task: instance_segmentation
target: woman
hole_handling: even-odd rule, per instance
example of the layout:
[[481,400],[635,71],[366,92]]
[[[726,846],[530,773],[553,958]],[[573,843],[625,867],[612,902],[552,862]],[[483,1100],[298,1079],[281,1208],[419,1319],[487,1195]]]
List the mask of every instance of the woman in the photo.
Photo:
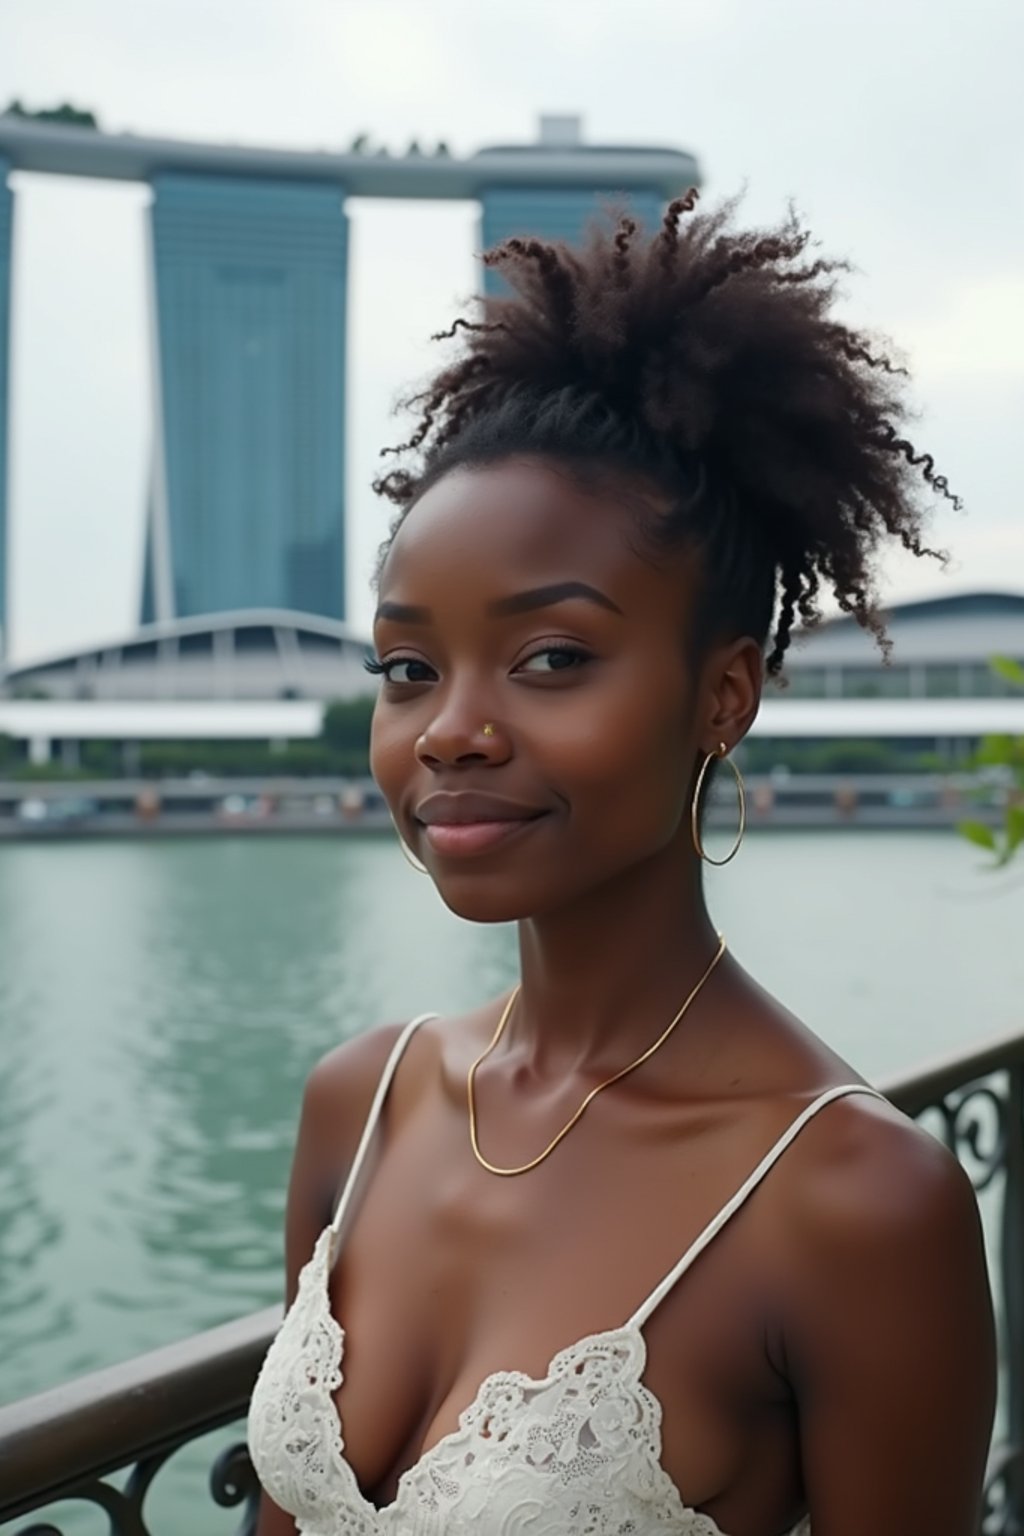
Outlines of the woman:
[[709,771],[742,740],[757,712],[763,674],[778,674],[796,616],[813,623],[820,582],[885,642],[873,602],[870,556],[885,536],[924,556],[917,482],[952,500],[946,483],[901,435],[900,371],[831,313],[838,263],[810,258],[796,216],[769,234],[732,229],[733,205],[698,217],[691,192],[646,240],[627,217],[579,251],[514,238],[488,255],[515,292],[445,334],[466,346],[419,396],[418,462],[377,483],[402,509],[379,565],[372,765],[402,836],[453,911],[472,921],[518,923],[522,980],[510,995],[459,1018],[381,1028],[327,1054],[307,1083],[287,1203],[287,1314],[253,1392],[248,1442],[265,1491],[258,1536],[585,1536],[777,1536],[797,1525],[817,1536],[974,1536],[993,1408],[993,1330],[976,1201],[955,1159],[888,1104],[740,967],[711,926],[702,896],[700,810]]

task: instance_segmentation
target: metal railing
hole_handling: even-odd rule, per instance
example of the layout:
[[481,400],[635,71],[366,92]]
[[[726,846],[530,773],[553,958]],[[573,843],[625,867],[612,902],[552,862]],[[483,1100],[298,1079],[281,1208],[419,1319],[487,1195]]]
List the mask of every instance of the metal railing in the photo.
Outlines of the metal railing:
[[[260,1490],[248,1457],[241,1425],[258,1370],[282,1313],[278,1305],[245,1318],[0,1409],[0,1522],[16,1521],[66,1499],[104,1511],[111,1536],[156,1536],[147,1520],[146,1501],[156,1476],[180,1448],[222,1427],[239,1423],[239,1437],[217,1455],[207,1477],[211,1499],[223,1508],[239,1507],[237,1536],[254,1536]],[[1024,1536],[1024,1032],[881,1085],[900,1109],[931,1127],[965,1166],[979,1195],[999,1202],[992,1277],[999,1304],[1001,1371],[999,1426],[990,1461],[981,1526],[982,1536]],[[19,1527],[11,1536],[63,1536],[59,1525],[47,1520]],[[121,1487],[110,1479],[124,1473]]]

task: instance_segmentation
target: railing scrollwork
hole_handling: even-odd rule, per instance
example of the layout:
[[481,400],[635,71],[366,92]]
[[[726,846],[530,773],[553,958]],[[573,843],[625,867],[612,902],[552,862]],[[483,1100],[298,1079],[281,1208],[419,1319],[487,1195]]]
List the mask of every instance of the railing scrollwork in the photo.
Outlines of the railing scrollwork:
[[[60,1502],[83,1503],[99,1508],[107,1517],[111,1536],[157,1536],[148,1520],[145,1505],[152,1485],[158,1474],[191,1437],[182,1437],[154,1454],[144,1457],[133,1465],[122,1490],[98,1477],[88,1478],[63,1490]],[[217,1455],[210,1473],[209,1486],[214,1503],[225,1508],[244,1506],[234,1536],[254,1536],[258,1511],[259,1487],[244,1441],[231,1444]],[[67,1536],[60,1525],[48,1521],[20,1527],[11,1536]]]
[[1017,1447],[998,1447],[990,1463],[984,1494],[981,1530],[982,1536],[1023,1536],[1024,1523],[1020,1498],[1024,1471],[1024,1449]]
[[212,1468],[210,1484],[212,1496],[217,1504],[223,1507],[243,1506],[242,1519],[235,1536],[254,1536],[258,1512],[260,1486],[243,1440],[223,1450]]
[[1007,1093],[989,1081],[972,1085],[944,1099],[935,1107],[942,1121],[942,1140],[963,1164],[971,1177],[974,1188],[979,1194],[989,1187],[995,1177],[1004,1171],[1006,1162],[1009,1106]]

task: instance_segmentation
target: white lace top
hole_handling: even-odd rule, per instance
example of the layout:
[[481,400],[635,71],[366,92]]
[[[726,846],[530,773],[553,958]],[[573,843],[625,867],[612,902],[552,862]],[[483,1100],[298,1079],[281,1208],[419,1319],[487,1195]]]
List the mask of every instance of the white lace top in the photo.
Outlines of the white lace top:
[[[827,1090],[807,1106],[624,1326],[582,1338],[555,1354],[543,1379],[513,1370],[488,1375],[457,1425],[401,1476],[394,1500],[380,1510],[364,1496],[344,1455],[344,1437],[333,1396],[341,1385],[344,1332],[329,1310],[328,1280],[338,1249],[341,1225],[365,1160],[394,1071],[412,1033],[430,1014],[413,1019],[397,1041],[381,1077],[338,1208],[299,1275],[296,1296],[272,1341],[253,1391],[248,1420],[248,1447],[260,1482],[275,1502],[294,1517],[301,1536],[726,1536],[710,1517],[691,1508],[661,1465],[661,1405],[643,1383],[646,1349],[642,1328],[657,1306],[744,1201],[808,1120],[833,1099],[851,1093],[881,1094],[852,1082]],[[811,1536],[807,1519],[791,1535]]]

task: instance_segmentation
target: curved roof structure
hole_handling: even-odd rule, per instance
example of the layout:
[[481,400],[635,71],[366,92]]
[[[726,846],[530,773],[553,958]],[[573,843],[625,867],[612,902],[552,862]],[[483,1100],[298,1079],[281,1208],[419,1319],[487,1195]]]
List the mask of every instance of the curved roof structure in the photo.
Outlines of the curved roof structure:
[[[995,654],[1007,655],[1024,660],[1024,593],[986,591],[982,590],[950,594],[895,604],[883,611],[887,632],[893,644],[891,661],[894,667],[915,663],[985,663]],[[796,671],[805,666],[854,664],[860,666],[882,661],[875,640],[852,616],[843,615],[794,636],[795,645],[786,657],[786,671]]]
[[73,701],[224,701],[321,700],[345,698],[370,690],[363,664],[368,640],[345,623],[320,616],[275,609],[254,609],[146,624],[131,636],[79,651],[68,652],[0,672],[0,694],[10,698]]

